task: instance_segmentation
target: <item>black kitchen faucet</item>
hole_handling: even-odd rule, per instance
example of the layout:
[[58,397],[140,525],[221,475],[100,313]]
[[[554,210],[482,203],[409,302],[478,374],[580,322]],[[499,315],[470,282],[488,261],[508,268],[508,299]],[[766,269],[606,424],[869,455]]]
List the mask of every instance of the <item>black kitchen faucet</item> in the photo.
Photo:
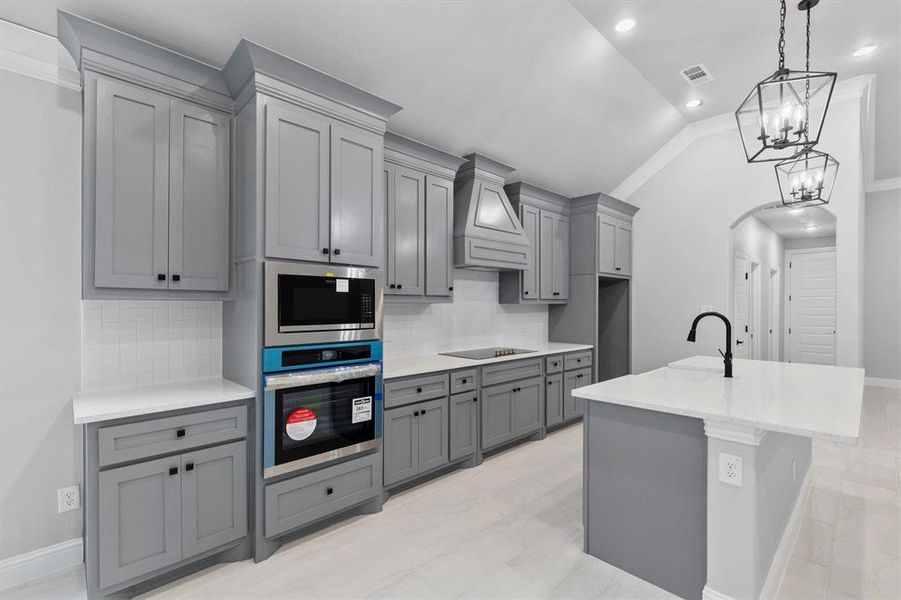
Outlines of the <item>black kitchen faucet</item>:
[[696,329],[700,320],[709,316],[714,316],[719,318],[725,323],[726,333],[726,351],[724,354],[720,351],[724,359],[725,370],[724,377],[728,378],[732,378],[732,359],[733,357],[731,349],[732,341],[731,328],[731,324],[727,317],[720,313],[712,311],[699,314],[694,320],[687,338],[687,342],[696,342]]

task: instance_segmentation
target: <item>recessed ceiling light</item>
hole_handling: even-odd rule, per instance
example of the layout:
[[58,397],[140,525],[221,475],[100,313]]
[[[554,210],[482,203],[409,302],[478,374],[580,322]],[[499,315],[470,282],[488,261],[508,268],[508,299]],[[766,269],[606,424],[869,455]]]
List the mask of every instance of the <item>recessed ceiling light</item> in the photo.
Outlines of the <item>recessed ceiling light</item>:
[[814,224],[810,224],[812,225],[807,225],[804,229],[807,231],[813,231],[817,229],[817,226]]
[[630,18],[626,18],[621,20],[617,22],[615,26],[615,30],[620,33],[624,33],[629,31],[633,29],[638,22],[634,19]]
[[870,44],[861,47],[855,50],[851,55],[855,57],[860,57],[868,55],[875,51],[879,46],[876,44]]
[[692,99],[688,101],[683,105],[687,108],[691,109],[696,108],[702,105],[703,104],[703,100],[699,99]]

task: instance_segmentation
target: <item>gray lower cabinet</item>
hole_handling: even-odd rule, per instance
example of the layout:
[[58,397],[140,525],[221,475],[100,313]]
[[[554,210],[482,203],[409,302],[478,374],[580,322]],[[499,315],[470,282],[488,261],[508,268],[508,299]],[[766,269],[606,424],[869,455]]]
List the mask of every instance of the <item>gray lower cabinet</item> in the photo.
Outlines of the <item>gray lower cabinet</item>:
[[100,587],[105,588],[151,572],[239,539],[247,533],[247,476],[244,441],[102,471],[99,476],[99,511]]
[[87,143],[93,140],[95,161],[93,211],[93,285],[98,288],[227,292],[230,261],[230,164],[231,130],[229,115],[121,81],[96,76],[95,130]]
[[384,484],[388,486],[445,465],[449,462],[449,418],[448,399],[447,397],[385,410],[384,455]]
[[563,373],[556,373],[545,376],[546,386],[545,394],[546,400],[546,426],[549,427],[563,423]]
[[182,454],[181,458],[182,500],[182,548],[184,557],[194,556],[241,538],[247,533],[246,452],[246,445],[243,441]]
[[479,414],[478,397],[478,392],[474,390],[469,392],[457,394],[450,397],[450,440],[449,459],[453,461],[473,454],[478,450],[479,440],[478,418]]
[[544,394],[542,377],[534,377],[483,388],[481,392],[481,404],[482,449],[489,449],[541,429],[544,424]]
[[117,468],[101,472],[99,478],[99,584],[102,589],[176,563],[182,556],[182,513],[181,480],[179,476],[179,456],[174,456]]
[[519,381],[514,391],[514,430],[517,437],[537,431],[544,425],[544,394],[542,378],[536,377],[526,380]]
[[591,368],[587,368],[566,372],[564,376],[563,409],[563,418],[565,422],[582,416],[584,412],[584,400],[574,397],[572,392],[575,388],[584,386],[590,384],[591,380]]

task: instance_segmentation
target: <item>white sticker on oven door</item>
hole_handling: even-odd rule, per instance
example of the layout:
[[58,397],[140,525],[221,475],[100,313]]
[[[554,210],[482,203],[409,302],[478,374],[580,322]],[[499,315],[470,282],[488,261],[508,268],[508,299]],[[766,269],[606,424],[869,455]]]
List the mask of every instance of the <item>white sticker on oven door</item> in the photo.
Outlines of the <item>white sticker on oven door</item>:
[[292,440],[299,441],[307,439],[314,433],[317,423],[317,419],[316,415],[312,410],[305,408],[301,408],[292,412],[288,417],[286,421],[285,428],[286,433]]
[[336,287],[335,291],[339,293],[347,293],[349,290],[349,280],[345,279],[336,279]]
[[352,399],[352,424],[368,421],[372,419],[372,396],[369,396]]

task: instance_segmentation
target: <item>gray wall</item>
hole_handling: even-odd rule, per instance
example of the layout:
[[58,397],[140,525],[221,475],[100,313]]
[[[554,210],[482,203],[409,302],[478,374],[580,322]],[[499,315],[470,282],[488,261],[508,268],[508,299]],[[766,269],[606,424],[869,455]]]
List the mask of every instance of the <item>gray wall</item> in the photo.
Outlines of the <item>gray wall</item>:
[[5,558],[81,536],[80,510],[57,514],[55,489],[81,482],[81,430],[72,423],[71,395],[79,389],[81,326],[80,249],[81,213],[81,93],[2,70],[0,77],[0,300],[0,506],[0,558]]
[[787,239],[784,240],[784,250],[792,250],[818,248],[827,248],[836,246],[836,237],[834,236],[811,237]]
[[864,366],[868,377],[901,379],[901,189],[866,194],[865,216],[864,321]]

